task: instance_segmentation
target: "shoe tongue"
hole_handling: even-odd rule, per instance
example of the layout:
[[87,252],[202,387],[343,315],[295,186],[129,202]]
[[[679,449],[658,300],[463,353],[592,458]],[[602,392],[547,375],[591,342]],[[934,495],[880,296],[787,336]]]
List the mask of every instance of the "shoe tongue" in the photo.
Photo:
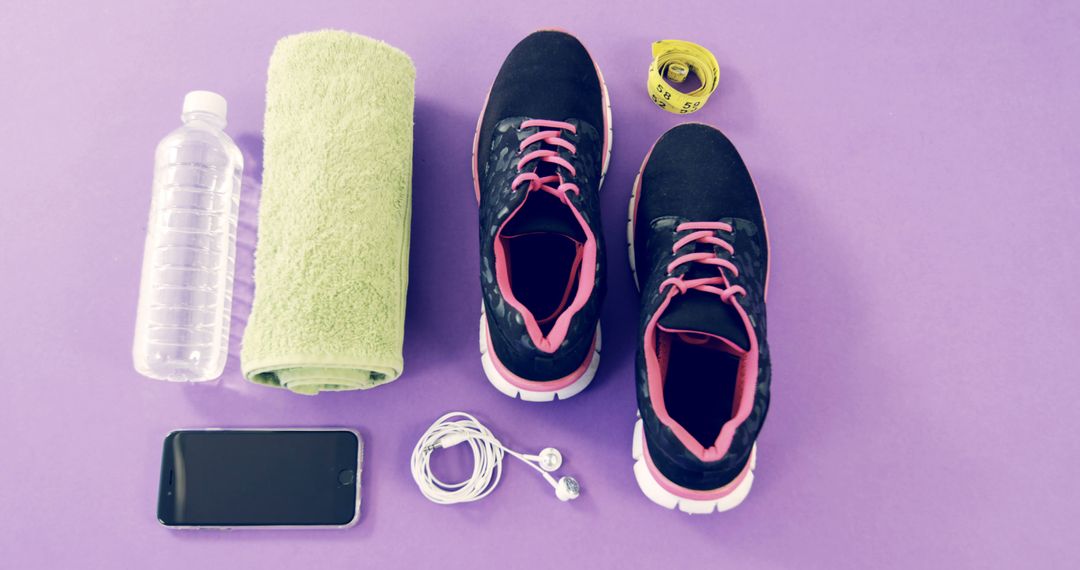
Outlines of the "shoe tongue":
[[504,237],[515,237],[523,235],[540,233],[560,235],[565,236],[580,243],[584,243],[586,239],[581,225],[568,207],[556,198],[547,193],[538,191],[530,193],[525,205],[508,221],[500,233]]
[[658,321],[660,328],[672,332],[683,332],[702,333],[715,336],[725,340],[745,351],[749,351],[750,341],[745,325],[739,312],[731,303],[722,301],[716,294],[693,290],[689,290],[685,293],[674,296]]
[[579,242],[584,242],[585,238],[579,224],[574,220],[573,225],[563,217],[545,217],[536,216],[516,217],[508,222],[501,232],[502,237],[515,237],[523,235],[541,233],[562,235]]

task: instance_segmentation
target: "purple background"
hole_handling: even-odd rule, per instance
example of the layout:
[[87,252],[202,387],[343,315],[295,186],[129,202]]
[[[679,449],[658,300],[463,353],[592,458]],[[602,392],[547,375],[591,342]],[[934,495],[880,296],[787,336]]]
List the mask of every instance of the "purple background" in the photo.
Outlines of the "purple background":
[[[1078,378],[1074,361],[1080,342],[1078,240],[1080,7],[1069,2],[821,2],[681,2],[662,12],[652,2],[600,3],[549,1],[516,8],[506,1],[405,3],[115,2],[6,2],[0,13],[0,155],[4,171],[0,215],[0,384],[0,558],[9,567],[272,568],[509,567],[1061,567],[1077,565]],[[251,262],[267,61],[276,38],[328,26],[382,38],[412,55],[417,66],[413,242],[404,378],[369,392],[304,397],[249,384],[240,377],[235,354],[251,297]],[[638,492],[631,470],[633,324],[637,308],[624,250],[624,213],[634,173],[653,140],[681,119],[655,109],[643,90],[651,40],[669,37],[692,39],[713,48],[723,69],[718,94],[694,119],[718,125],[736,142],[762,190],[774,247],[770,324],[775,361],[773,406],[763,434],[755,488],[745,505],[720,517],[692,518],[654,506]],[[597,382],[579,397],[550,406],[508,400],[485,383],[476,346],[479,297],[475,206],[468,168],[473,128],[487,88],[507,50],[530,30],[555,24],[581,36],[606,74],[614,102],[615,155],[603,194],[612,287],[604,310],[605,352]],[[218,90],[230,100],[229,131],[248,154],[232,361],[217,386],[180,386],[144,380],[133,371],[129,355],[151,178],[152,148],[177,123],[182,95],[194,88]],[[154,514],[161,438],[176,427],[356,425],[367,439],[362,522],[351,531],[175,532],[157,526]],[[559,446],[586,490],[579,502],[561,504],[547,485],[517,461],[508,465],[501,488],[481,504],[441,508],[422,499],[409,476],[408,457],[416,438],[441,412],[473,410],[517,450]],[[442,468],[460,473],[466,463],[458,456]]]

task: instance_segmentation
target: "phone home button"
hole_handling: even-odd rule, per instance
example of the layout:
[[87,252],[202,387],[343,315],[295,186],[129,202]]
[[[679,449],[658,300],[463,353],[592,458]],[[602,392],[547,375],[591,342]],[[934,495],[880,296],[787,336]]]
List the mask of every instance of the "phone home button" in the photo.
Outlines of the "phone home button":
[[352,484],[355,480],[355,471],[351,469],[344,469],[339,472],[338,479],[340,484],[344,486]]

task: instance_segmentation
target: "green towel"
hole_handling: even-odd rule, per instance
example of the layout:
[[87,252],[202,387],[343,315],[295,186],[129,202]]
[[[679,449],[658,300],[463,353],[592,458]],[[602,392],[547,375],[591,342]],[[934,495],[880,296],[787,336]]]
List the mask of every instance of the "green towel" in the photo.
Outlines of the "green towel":
[[407,54],[380,41],[341,31],[318,31],[281,38],[272,53],[268,74],[263,183],[255,260],[255,295],[241,354],[243,374],[252,381],[311,395],[323,390],[367,389],[394,380],[401,374],[409,242],[415,68]]

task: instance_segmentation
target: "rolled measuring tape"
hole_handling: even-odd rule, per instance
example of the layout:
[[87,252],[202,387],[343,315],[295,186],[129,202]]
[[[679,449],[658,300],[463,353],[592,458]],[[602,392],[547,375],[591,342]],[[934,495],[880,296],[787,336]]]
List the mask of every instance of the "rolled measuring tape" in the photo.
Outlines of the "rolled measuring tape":
[[[663,40],[652,43],[653,60],[650,66],[647,85],[653,102],[662,109],[675,114],[687,114],[695,112],[702,107],[717,88],[719,76],[719,66],[715,57],[707,48],[691,42],[678,40]],[[692,72],[700,80],[700,87],[689,92],[682,92],[670,85],[683,83]]]

